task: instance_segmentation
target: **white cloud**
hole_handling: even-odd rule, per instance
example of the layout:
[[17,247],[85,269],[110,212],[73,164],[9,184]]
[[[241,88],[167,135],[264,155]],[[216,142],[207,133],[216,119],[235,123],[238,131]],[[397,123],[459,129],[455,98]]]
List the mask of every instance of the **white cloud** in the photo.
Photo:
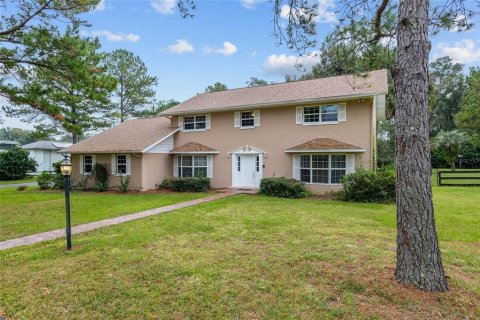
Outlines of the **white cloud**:
[[93,12],[100,11],[104,11],[106,8],[105,0],[100,0],[100,1],[97,5],[93,10]]
[[151,0],[150,3],[151,7],[157,12],[163,14],[173,14],[176,6],[177,4],[177,0]]
[[100,37],[101,36],[105,37],[108,41],[113,42],[137,42],[140,40],[140,36],[136,34],[130,33],[127,34],[123,33],[113,33],[107,30],[101,30],[97,31],[92,31],[92,35],[96,37]]
[[475,40],[469,39],[465,39],[459,42],[456,42],[452,45],[445,42],[441,42],[436,47],[440,50],[439,55],[442,56],[448,56],[456,63],[470,63],[480,61],[480,48],[476,48]]
[[[277,76],[294,75],[299,76],[306,72],[310,71],[313,65],[319,62],[318,51],[314,51],[310,55],[301,57],[290,55],[281,54],[279,55],[273,54],[268,57],[264,62],[263,66],[266,73],[270,76]],[[298,65],[301,65],[301,68],[297,68]]]
[[255,9],[255,8],[257,5],[258,4],[266,0],[241,0],[241,5],[246,8],[249,9]]
[[188,52],[192,52],[195,50],[194,49],[193,45],[186,40],[184,39],[178,39],[175,44],[170,45],[167,47],[170,52],[182,54]]
[[[330,23],[336,21],[336,12],[329,10],[335,8],[335,3],[331,0],[318,0],[317,16],[314,17],[313,21],[317,23],[323,22]],[[288,19],[292,8],[288,5],[282,5],[280,12],[280,17],[285,18],[283,19]],[[300,16],[306,16],[306,13],[302,10],[295,9],[298,12],[294,12],[295,15]]]
[[215,49],[208,46],[205,46],[202,50],[203,52],[208,53],[214,53],[223,55],[228,56],[232,55],[237,52],[238,49],[237,48],[234,44],[228,41],[225,41],[222,48]]

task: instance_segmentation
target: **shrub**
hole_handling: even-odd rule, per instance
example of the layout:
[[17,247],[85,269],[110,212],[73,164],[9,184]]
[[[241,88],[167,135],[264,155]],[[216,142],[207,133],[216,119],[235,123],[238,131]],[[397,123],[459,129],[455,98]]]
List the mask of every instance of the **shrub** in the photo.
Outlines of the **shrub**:
[[54,185],[53,179],[53,175],[47,172],[42,172],[37,178],[37,182],[41,190],[49,189],[53,188],[53,183]]
[[29,152],[19,147],[16,146],[4,152],[0,152],[0,180],[15,180],[24,179],[27,175],[28,172],[33,172],[36,170],[37,162],[33,159],[29,157]]
[[130,176],[122,176],[124,175],[120,176],[120,180],[118,185],[117,186],[118,190],[122,192],[127,192],[129,189],[130,180]]
[[77,180],[72,180],[71,183],[71,189],[74,190],[86,191],[89,190],[88,181],[90,178],[90,176],[84,176],[84,177]]
[[207,191],[210,187],[210,179],[203,177],[186,177],[182,178],[176,177],[167,178],[162,181],[160,187],[171,190],[175,191],[184,192],[202,192]]
[[311,194],[306,190],[304,183],[300,181],[283,177],[277,178],[265,178],[261,180],[259,194],[263,195],[279,197],[284,198],[302,198],[306,197]]
[[94,190],[100,192],[106,191],[108,188],[108,172],[105,166],[101,164],[96,163],[93,167],[92,170],[92,176],[95,182],[94,186]]
[[65,185],[65,178],[63,175],[56,173],[57,174],[52,174],[48,172],[42,172],[37,178],[38,186],[39,184],[40,189],[44,190],[47,189],[64,189]]
[[396,196],[395,183],[396,185],[395,171],[390,169],[381,169],[375,172],[370,170],[360,169],[357,172],[347,175],[342,178],[343,190],[343,197],[345,201],[364,202],[371,202],[386,203],[395,201]]

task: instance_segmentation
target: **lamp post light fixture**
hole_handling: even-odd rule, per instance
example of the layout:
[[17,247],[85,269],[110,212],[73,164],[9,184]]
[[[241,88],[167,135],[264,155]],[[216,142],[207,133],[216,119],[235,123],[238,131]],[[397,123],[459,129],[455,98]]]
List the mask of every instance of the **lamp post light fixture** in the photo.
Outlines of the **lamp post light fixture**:
[[61,155],[63,155],[64,159],[60,165],[60,169],[63,176],[65,176],[65,194],[66,216],[66,229],[67,249],[70,250],[72,246],[71,241],[71,229],[70,206],[70,196],[69,192],[70,188],[70,175],[72,171],[72,165],[67,154],[65,153]]

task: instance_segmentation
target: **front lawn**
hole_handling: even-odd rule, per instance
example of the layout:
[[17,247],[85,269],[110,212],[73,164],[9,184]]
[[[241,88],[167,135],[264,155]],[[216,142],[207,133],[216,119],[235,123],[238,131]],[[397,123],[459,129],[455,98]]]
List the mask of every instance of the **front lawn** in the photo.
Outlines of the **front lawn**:
[[243,195],[229,197],[213,202],[90,232],[73,238],[74,251],[66,252],[64,239],[0,252],[0,315],[23,319],[257,319],[467,319],[480,318],[480,206],[480,188],[434,188],[438,232],[451,291],[446,293],[425,293],[396,284],[393,277],[395,262],[395,209],[393,205],[356,204],[312,199],[292,200]]
[[2,180],[0,181],[0,185],[13,184],[31,183],[36,182],[36,177],[27,177],[29,178],[18,180]]
[[[62,228],[65,226],[65,200],[63,191],[41,191],[34,187],[30,187],[23,191],[18,191],[14,188],[0,188],[0,241],[41,232]],[[155,193],[123,194],[83,192],[71,192],[72,225],[76,225],[132,213],[173,204],[206,196],[206,193],[167,193],[163,194]]]

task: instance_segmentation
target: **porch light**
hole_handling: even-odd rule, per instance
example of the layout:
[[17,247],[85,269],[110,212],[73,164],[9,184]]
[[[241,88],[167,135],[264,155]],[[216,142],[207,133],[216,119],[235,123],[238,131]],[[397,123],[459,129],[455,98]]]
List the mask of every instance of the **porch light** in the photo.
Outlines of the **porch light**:
[[65,178],[65,188],[64,186],[65,194],[66,220],[66,230],[67,250],[71,250],[72,246],[71,237],[71,228],[70,205],[70,192],[69,194],[70,186],[70,175],[72,171],[72,165],[67,154],[65,153],[61,155],[63,155],[64,159],[60,165],[60,169],[62,174]]
[[70,176],[72,171],[72,165],[68,158],[69,157],[65,154],[63,154],[64,158],[64,159],[60,165],[60,170],[63,176]]

